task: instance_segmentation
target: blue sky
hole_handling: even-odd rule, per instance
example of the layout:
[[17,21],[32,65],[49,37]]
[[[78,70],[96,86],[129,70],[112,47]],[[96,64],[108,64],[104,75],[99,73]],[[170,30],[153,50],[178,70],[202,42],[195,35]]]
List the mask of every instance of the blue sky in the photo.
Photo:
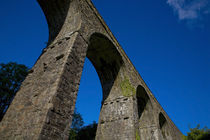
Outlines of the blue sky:
[[[93,0],[96,7],[132,62],[162,106],[177,126],[184,134],[188,131],[189,126],[194,128],[197,124],[210,127],[210,30],[210,2],[207,0],[194,0],[190,1],[186,0],[132,0],[128,1],[122,0]],[[23,0],[19,1],[15,0],[8,0],[6,1],[0,1],[0,43],[0,62],[6,63],[12,61],[32,67],[41,53],[41,50],[45,47],[48,40],[48,29],[45,17],[36,1]],[[99,79],[94,68],[88,60],[86,60],[82,76],[77,103],[77,109],[82,115],[87,125],[94,120],[97,121],[99,116],[101,99],[102,99],[102,91]]]

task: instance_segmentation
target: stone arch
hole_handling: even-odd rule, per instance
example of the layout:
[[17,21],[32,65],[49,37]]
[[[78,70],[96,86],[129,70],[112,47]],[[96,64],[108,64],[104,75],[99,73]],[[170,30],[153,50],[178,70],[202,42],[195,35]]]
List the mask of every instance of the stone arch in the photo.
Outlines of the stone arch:
[[162,137],[163,139],[168,140],[172,140],[172,137],[168,123],[165,117],[161,111],[159,114],[159,126],[161,131]]
[[138,86],[137,88],[137,92],[136,96],[137,100],[138,114],[138,118],[140,119],[142,115],[142,114],[145,110],[145,108],[149,100],[149,96],[147,94],[145,90],[142,86]]
[[[140,128],[144,123],[144,121],[150,121],[148,120],[152,121],[150,120],[154,121],[153,114],[152,116],[153,112],[153,107],[151,103],[150,99],[145,89],[140,84],[137,88],[136,93],[137,105],[138,113],[138,117],[140,124]],[[149,117],[149,120],[146,119]],[[150,116],[147,116],[148,115]]]
[[[114,102],[111,104],[107,103],[108,97],[110,101],[111,100],[119,96],[115,93],[119,93],[114,90],[115,89],[120,89],[115,87],[116,80],[120,72],[120,70],[123,64],[123,60],[122,57],[116,47],[109,38],[104,35],[100,33],[94,33],[89,37],[87,51],[85,56],[89,59],[96,71],[100,80],[101,85],[102,89],[102,101],[100,115],[98,123],[96,138],[97,139],[99,139],[103,137],[105,138],[109,137],[106,135],[109,134],[113,137],[113,136],[112,132],[109,132],[111,128],[110,127],[114,126],[114,122],[110,122],[109,118],[117,118],[118,114],[115,116],[114,112],[110,111],[111,109],[110,110],[111,107],[116,114],[119,106]],[[105,132],[105,136],[104,134],[103,132]],[[115,133],[114,130],[113,133]]]
[[56,1],[58,0],[49,1],[37,0],[44,12],[48,25],[49,33],[49,37],[48,44],[53,41],[62,29],[63,26],[68,15],[69,10],[71,6],[69,0],[64,0]]
[[94,33],[90,36],[89,40],[89,44],[87,52],[87,57],[91,62],[95,68],[101,82],[102,87],[103,91],[103,102],[106,100],[114,83],[116,78],[123,63],[122,57],[112,42],[104,35],[100,33]]
[[155,131],[156,131],[154,126],[155,126],[153,114],[153,107],[150,99],[149,96],[144,88],[140,84],[137,88],[136,92],[137,110],[138,121],[137,125],[138,125],[139,132],[141,139],[143,139],[147,140],[152,139]]

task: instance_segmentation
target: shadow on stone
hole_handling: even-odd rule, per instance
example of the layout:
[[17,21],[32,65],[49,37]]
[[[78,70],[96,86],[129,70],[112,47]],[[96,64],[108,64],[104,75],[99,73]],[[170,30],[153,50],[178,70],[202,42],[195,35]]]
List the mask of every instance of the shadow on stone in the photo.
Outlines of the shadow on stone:
[[108,38],[101,34],[97,33],[96,33],[92,35],[90,39],[90,42],[87,53],[87,57],[91,62],[95,68],[98,74],[99,78],[100,79],[103,91],[103,102],[105,101],[108,96],[116,78],[121,67],[123,63],[122,58],[115,46],[112,43]]

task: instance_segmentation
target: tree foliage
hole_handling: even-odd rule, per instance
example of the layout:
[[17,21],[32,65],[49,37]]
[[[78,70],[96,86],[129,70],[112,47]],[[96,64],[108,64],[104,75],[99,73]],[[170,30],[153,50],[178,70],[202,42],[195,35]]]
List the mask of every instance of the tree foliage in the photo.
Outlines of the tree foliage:
[[200,130],[200,125],[196,125],[198,126],[196,128],[192,128],[191,127],[190,132],[187,133],[187,136],[184,136],[183,139],[186,140],[210,140],[210,130],[206,127],[205,127],[201,129]]
[[97,124],[98,123],[94,122],[92,124],[85,126],[83,126],[84,124],[83,118],[82,118],[81,114],[76,111],[76,108],[73,116],[73,118],[70,132],[69,139],[70,140],[94,140],[95,138],[97,126]]
[[96,133],[97,127],[97,123],[95,121],[91,124],[83,127],[82,128],[78,133],[77,140],[95,140]]
[[9,62],[11,63],[5,64],[1,63],[0,66],[0,121],[1,121],[5,113],[12,101],[16,93],[19,89],[22,82],[25,78],[26,77],[28,72],[28,68],[24,65],[18,64],[13,62]]
[[69,136],[69,140],[77,140],[78,133],[84,124],[83,118],[82,118],[81,114],[77,112],[76,107],[73,115],[72,123]]
[[83,118],[82,118],[81,114],[77,112],[77,109],[75,109],[73,116],[73,118],[71,128],[75,130],[77,132],[81,129],[84,124]]

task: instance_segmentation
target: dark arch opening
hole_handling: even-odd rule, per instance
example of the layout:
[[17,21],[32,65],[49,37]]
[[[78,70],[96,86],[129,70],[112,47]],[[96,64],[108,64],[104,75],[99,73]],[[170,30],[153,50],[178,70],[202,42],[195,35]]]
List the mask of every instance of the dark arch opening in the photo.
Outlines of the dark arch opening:
[[143,87],[139,85],[137,88],[136,94],[137,106],[137,113],[138,111],[137,117],[138,115],[137,122],[137,128],[139,129],[139,133],[141,138],[145,138],[146,135],[147,137],[148,135],[149,139],[153,139],[154,135],[153,134],[152,126],[153,127],[155,123],[154,118],[153,108],[152,103],[149,96],[144,88],[145,87]]
[[143,87],[139,85],[137,88],[136,99],[137,97],[137,101],[138,115],[139,120],[141,118],[142,114],[144,111],[149,100],[149,95],[148,97],[147,93]]
[[166,119],[162,113],[160,113],[159,116],[159,124],[161,130],[162,128],[166,122]]
[[162,112],[160,113],[159,114],[159,125],[162,135],[165,140],[172,139],[172,135],[170,134],[172,134],[170,130],[170,128],[166,119]]
[[37,0],[37,1],[42,9],[46,17],[47,23],[48,23],[49,33],[49,37],[48,44],[49,44],[54,40],[61,30],[63,26],[68,13],[70,6],[70,2],[72,1],[66,0],[58,0],[60,1],[54,0]]

